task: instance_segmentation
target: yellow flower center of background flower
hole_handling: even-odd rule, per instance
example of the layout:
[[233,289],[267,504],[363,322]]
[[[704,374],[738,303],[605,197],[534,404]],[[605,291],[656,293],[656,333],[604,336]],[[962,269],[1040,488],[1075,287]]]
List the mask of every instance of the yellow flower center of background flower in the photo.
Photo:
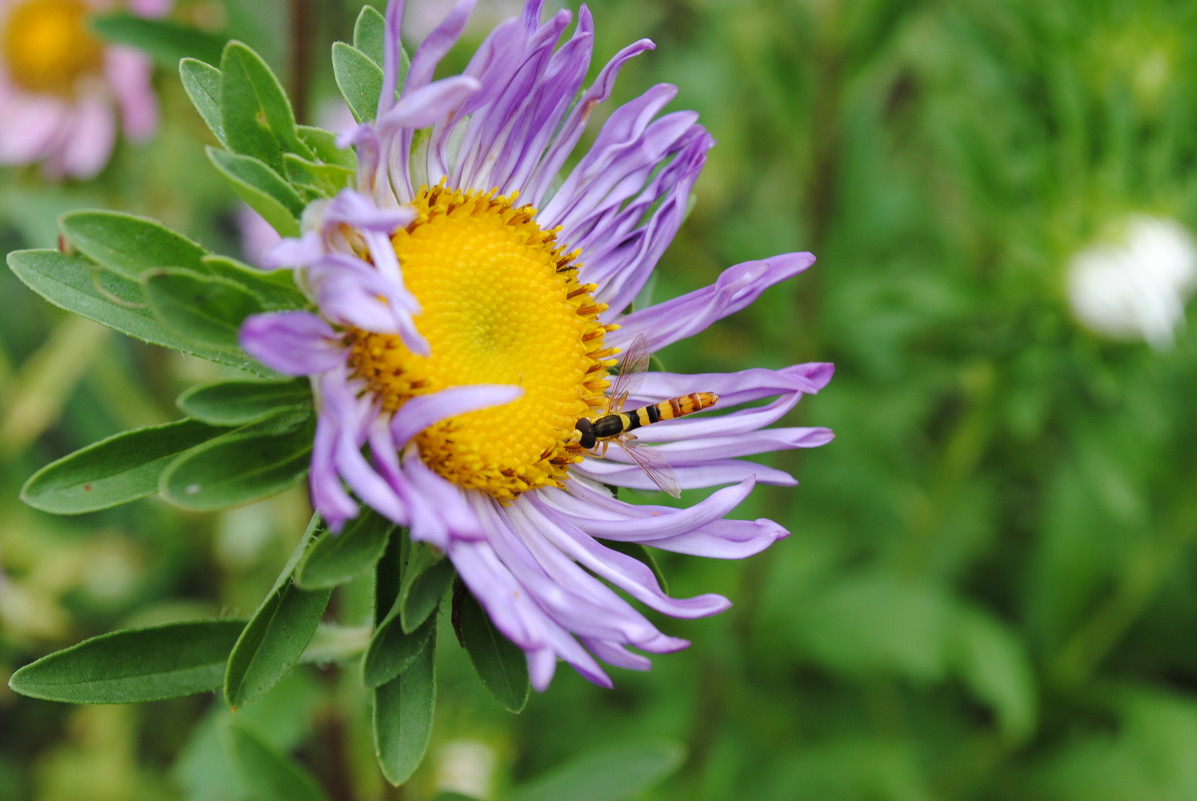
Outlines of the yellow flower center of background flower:
[[3,39],[3,55],[7,71],[16,84],[29,92],[69,95],[73,93],[79,78],[100,72],[103,61],[103,46],[87,27],[87,7],[82,0],[27,0],[11,9],[4,22]]
[[593,286],[576,283],[576,253],[565,253],[554,232],[540,229],[531,206],[514,207],[515,197],[437,187],[422,189],[412,204],[420,216],[392,237],[405,282],[423,308],[415,323],[430,345],[430,357],[416,356],[396,336],[348,330],[352,368],[379,398],[385,411],[396,411],[411,397],[462,385],[489,384],[519,385],[525,394],[513,402],[451,418],[425,430],[416,440],[423,460],[437,473],[460,486],[477,489],[505,502],[542,485],[562,486],[569,465],[580,459],[580,448],[567,440],[577,421],[602,402],[613,350],[603,348],[604,334],[613,328],[596,320],[605,306],[592,298]]

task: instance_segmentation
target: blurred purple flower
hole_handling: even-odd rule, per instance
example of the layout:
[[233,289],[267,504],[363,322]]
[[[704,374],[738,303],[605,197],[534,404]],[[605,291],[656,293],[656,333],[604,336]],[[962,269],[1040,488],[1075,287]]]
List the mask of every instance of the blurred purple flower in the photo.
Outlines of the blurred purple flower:
[[416,50],[402,87],[397,87],[402,1],[388,7],[385,77],[376,117],[344,137],[359,153],[358,187],[308,207],[303,237],[284,240],[271,254],[268,266],[292,268],[316,310],[264,314],[247,319],[240,336],[247,352],[282,373],[311,376],[319,407],[310,481],[314,506],[335,530],[365,503],[446,554],[500,631],[526,651],[533,685],[545,689],[560,657],[596,684],[611,684],[598,662],[644,670],[650,662],[640,651],[663,654],[688,644],[663,634],[609,585],[666,615],[688,618],[715,614],[730,605],[721,595],[669,598],[646,565],[617,548],[636,544],[722,559],[753,555],[788,533],[774,521],[724,519],[759,482],[792,486],[790,474],[737,458],[783,449],[824,445],[832,436],[825,428],[767,428],[832,377],[828,363],[692,375],[647,372],[626,409],[696,392],[718,393],[728,413],[666,420],[636,431],[672,467],[679,488],[723,487],[689,508],[628,504],[610,488],[652,489],[655,483],[622,448],[583,448],[576,424],[611,411],[608,367],[635,341],[659,350],[752,303],[765,289],[804,270],[815,260],[809,253],[793,253],[731,267],[713,286],[655,305],[628,312],[681,223],[691,189],[713,141],[690,110],[661,114],[677,89],[661,84],[612,112],[587,151],[561,176],[594,108],[607,98],[623,63],[654,45],[645,39],[626,47],[583,89],[593,47],[592,17],[586,7],[559,48],[572,16],[564,10],[541,22],[541,1],[527,0],[522,17],[503,22],[485,39],[462,75],[433,80],[434,70],[464,29],[473,2],[462,0]]
[[[107,45],[89,30],[87,16],[121,8],[111,0],[0,0],[0,165],[41,164],[46,176],[91,178],[107,163],[117,139],[118,117],[125,134],[139,141],[153,134],[158,122],[158,106],[151,84],[151,63],[141,52],[127,47]],[[159,0],[134,0],[123,7],[141,16],[160,16],[170,5]]]

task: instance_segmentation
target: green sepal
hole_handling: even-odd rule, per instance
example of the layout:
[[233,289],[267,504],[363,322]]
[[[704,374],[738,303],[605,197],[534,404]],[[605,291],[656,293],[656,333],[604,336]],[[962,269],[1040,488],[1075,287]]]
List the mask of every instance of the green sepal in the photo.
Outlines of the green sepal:
[[239,505],[278,493],[296,484],[309,470],[315,423],[310,412],[296,412],[282,415],[226,433],[192,449],[175,460],[161,475],[159,488],[164,498],[179,507],[196,511],[209,511]]
[[312,197],[331,197],[352,184],[355,177],[354,170],[335,164],[324,164],[302,158],[293,154],[285,154],[283,159],[286,175],[292,185],[306,190]]
[[207,254],[203,247],[151,219],[107,211],[84,210],[65,214],[59,220],[59,228],[74,247],[94,262],[130,280],[137,281],[145,270],[153,268],[179,267],[199,270],[203,268],[202,258]]
[[435,709],[436,684],[434,667],[436,638],[434,627],[433,633],[402,674],[372,691],[373,699],[372,725],[376,754],[384,777],[392,784],[397,786],[407,781],[421,763],[429,745]]
[[412,542],[407,550],[407,558],[404,564],[399,597],[397,602],[403,631],[412,633],[431,615],[451,586],[456,575],[451,562],[440,552],[426,544]]
[[499,703],[510,712],[519,713],[525,706],[530,694],[530,686],[526,657],[523,651],[495,628],[489,617],[474,597],[462,584],[454,594],[453,623],[460,641],[484,686]]
[[222,76],[218,68],[199,60],[185,58],[180,61],[179,68],[181,82],[188,97],[204,122],[220,144],[228,148],[228,143],[225,136],[221,108],[221,86]]
[[206,151],[212,163],[230,183],[237,196],[255,210],[282,236],[298,236],[300,232],[299,220],[305,207],[305,202],[279,174],[267,164],[258,159],[209,147]]
[[271,592],[255,612],[235,645],[229,658],[224,684],[224,694],[229,705],[236,709],[253,701],[273,687],[298,661],[315,633],[331,595],[331,590],[306,591],[295,586],[292,579],[295,567],[312,540],[319,526],[319,518],[314,516]]
[[343,167],[355,172],[358,164],[355,151],[351,148],[342,148],[337,145],[338,135],[330,131],[316,127],[300,125],[298,131],[301,138],[313,151],[317,160],[326,165],[333,165]]
[[287,412],[310,408],[312,401],[311,387],[306,379],[294,379],[287,381],[276,382],[252,380],[232,380],[211,382],[194,386],[182,393],[176,400],[177,407],[190,417],[215,425],[236,426],[248,424]]
[[222,731],[223,744],[228,758],[236,768],[238,775],[253,801],[328,801],[328,797],[311,772],[276,748],[235,718],[230,718]]
[[320,536],[306,554],[296,573],[296,584],[305,589],[331,588],[347,582],[363,571],[374,566],[382,556],[391,537],[396,535],[397,527],[390,521],[367,508],[363,508],[357,517],[347,522],[343,530],[338,535],[328,530]]
[[142,341],[241,368],[260,375],[273,376],[274,372],[250,360],[240,351],[233,352],[209,347],[182,337],[160,323],[149,308],[140,284],[98,266],[79,256],[68,256],[56,250],[26,250],[9,253],[7,261],[10,268],[21,281],[52,304]]
[[365,54],[352,46],[342,42],[335,42],[332,47],[332,61],[335,80],[340,91],[355,119],[359,122],[371,121],[375,118],[384,79],[383,69]]
[[243,322],[249,316],[263,311],[261,300],[238,284],[223,278],[180,268],[148,270],[142,277],[144,292],[151,308],[165,326],[172,328],[181,335],[198,343],[214,348],[234,350],[239,348],[238,333]]
[[420,653],[426,640],[434,635],[437,615],[429,615],[423,623],[410,633],[403,630],[399,616],[399,607],[396,603],[389,614],[376,628],[362,659],[362,684],[368,688],[375,688],[389,681],[403,672]]
[[191,26],[183,25],[166,18],[149,18],[126,12],[117,12],[93,18],[89,21],[93,29],[108,41],[126,45],[139,49],[149,56],[159,65],[166,68],[173,68],[182,58],[191,57],[211,63],[219,60],[227,38],[205,32]]
[[293,272],[285,269],[275,270],[265,270],[246,264],[231,257],[219,255],[208,255],[203,258],[203,269],[209,273],[231,281],[257,296],[264,310],[286,310],[302,308],[308,301],[295,284]]
[[583,754],[521,786],[514,788],[507,797],[509,801],[560,801],[564,799],[584,799],[588,801],[623,801],[643,797],[647,790],[675,771],[684,762],[685,748],[677,742],[647,742],[623,743]]
[[29,697],[62,702],[107,704],[153,701],[210,691],[220,687],[229,655],[244,626],[244,622],[232,620],[205,620],[174,623],[145,628],[116,631],[91,638],[71,647],[48,655],[16,671],[9,680],[9,686],[16,692]]
[[151,495],[158,491],[160,476],[177,456],[193,447],[227,432],[227,428],[216,427],[191,419],[183,420],[124,432],[95,443],[47,465],[30,477],[21,490],[21,499],[33,508],[56,514],[77,514],[108,508]]
[[299,138],[291,105],[278,79],[258,54],[241,42],[231,41],[225,47],[220,60],[222,123],[229,149],[235,153],[260,160],[277,172],[283,172],[282,156],[289,151],[310,159],[314,154]]

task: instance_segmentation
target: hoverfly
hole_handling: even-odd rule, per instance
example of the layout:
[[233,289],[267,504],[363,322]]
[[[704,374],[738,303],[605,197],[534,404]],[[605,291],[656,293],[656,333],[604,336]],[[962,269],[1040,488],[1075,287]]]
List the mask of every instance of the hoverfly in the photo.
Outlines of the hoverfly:
[[602,458],[611,442],[617,443],[636,466],[640,468],[656,486],[673,497],[680,497],[680,486],[676,475],[664,457],[657,451],[638,442],[632,431],[644,425],[683,416],[709,408],[717,402],[719,396],[708,392],[691,393],[625,412],[621,411],[628,398],[639,384],[650,360],[648,337],[639,334],[626,351],[607,397],[607,403],[598,416],[579,419],[572,435],[573,440],[588,450],[598,449],[598,455]]

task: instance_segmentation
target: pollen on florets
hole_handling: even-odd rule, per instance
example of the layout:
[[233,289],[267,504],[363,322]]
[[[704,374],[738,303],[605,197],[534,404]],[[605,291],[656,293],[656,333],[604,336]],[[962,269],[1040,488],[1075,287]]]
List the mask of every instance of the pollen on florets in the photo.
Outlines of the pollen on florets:
[[596,286],[577,282],[578,254],[557,241],[558,231],[541,229],[531,206],[515,206],[516,195],[498,196],[495,191],[455,190],[440,186],[422,188],[411,204],[419,216],[391,237],[405,283],[423,309],[415,323],[431,348],[427,358],[411,352],[398,336],[347,329],[351,366],[387,412],[396,412],[412,397],[462,385],[499,384],[522,386],[524,395],[511,403],[457,416],[426,429],[416,440],[422,458],[430,468],[450,481],[506,501],[538,487],[563,485],[570,465],[582,457],[569,435],[578,420],[601,405],[615,350],[604,347],[604,335],[616,326],[601,323],[597,316],[607,308],[592,297]]

